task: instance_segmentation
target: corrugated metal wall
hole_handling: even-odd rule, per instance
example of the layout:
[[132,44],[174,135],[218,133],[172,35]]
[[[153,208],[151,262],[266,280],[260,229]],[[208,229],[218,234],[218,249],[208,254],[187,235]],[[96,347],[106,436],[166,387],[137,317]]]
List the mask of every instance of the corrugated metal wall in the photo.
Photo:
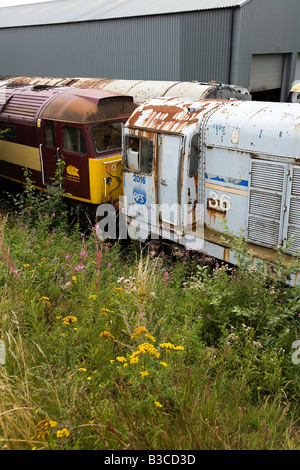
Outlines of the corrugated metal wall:
[[249,86],[249,81],[252,55],[257,54],[291,54],[290,73],[292,81],[295,71],[297,55],[300,50],[300,30],[299,26],[300,10],[300,4],[299,0],[261,0],[247,3],[241,10],[241,34],[239,43],[238,70],[237,79],[240,85]]
[[109,77],[128,79],[169,80],[197,80],[202,81],[219,80],[227,83],[230,52],[231,9],[183,14],[176,14],[70,24],[38,26],[22,28],[7,28],[1,30],[0,67],[0,75],[60,76]]

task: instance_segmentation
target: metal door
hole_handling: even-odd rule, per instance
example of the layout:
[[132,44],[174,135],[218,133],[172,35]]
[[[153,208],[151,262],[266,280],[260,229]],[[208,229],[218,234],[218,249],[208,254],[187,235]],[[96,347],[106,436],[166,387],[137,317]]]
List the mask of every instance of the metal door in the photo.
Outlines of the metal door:
[[158,172],[158,198],[160,222],[172,225],[179,228],[180,224],[180,202],[181,173],[182,165],[182,146],[183,138],[178,136],[159,134],[159,149]]

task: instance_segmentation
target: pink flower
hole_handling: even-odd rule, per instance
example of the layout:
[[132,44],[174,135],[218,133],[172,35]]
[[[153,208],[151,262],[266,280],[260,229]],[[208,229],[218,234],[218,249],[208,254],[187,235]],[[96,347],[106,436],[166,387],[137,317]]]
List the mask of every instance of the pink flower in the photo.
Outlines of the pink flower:
[[83,269],[83,266],[81,265],[76,265],[75,267],[75,271],[76,269],[78,271]]

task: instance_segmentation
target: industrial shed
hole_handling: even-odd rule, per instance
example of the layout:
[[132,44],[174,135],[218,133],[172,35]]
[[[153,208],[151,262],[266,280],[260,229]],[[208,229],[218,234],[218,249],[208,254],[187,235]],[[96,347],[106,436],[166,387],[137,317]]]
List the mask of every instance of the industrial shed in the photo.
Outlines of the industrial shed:
[[217,81],[251,88],[253,99],[286,100],[293,80],[300,79],[300,30],[299,26],[300,8],[299,0],[137,0],[56,0],[43,3],[0,8],[1,47],[0,52],[0,75],[18,75],[62,77],[108,77],[138,80],[195,81]]

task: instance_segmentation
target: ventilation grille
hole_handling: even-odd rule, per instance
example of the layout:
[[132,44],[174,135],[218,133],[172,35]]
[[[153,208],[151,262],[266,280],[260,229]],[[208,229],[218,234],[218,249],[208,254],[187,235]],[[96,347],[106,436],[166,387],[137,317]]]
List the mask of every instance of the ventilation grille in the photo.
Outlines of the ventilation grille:
[[289,226],[288,229],[287,238],[288,242],[287,247],[287,252],[296,255],[300,256],[300,228],[298,227],[293,227]]
[[258,188],[269,190],[278,191],[282,192],[285,177],[284,172],[284,166],[270,163],[269,162],[253,161],[252,164],[251,187]]
[[42,96],[44,95],[37,96],[22,94],[15,94],[8,102],[2,110],[2,114],[16,117],[26,119],[32,120],[36,115],[39,110],[48,98],[48,96]]
[[279,221],[281,212],[282,199],[281,195],[272,193],[267,193],[260,191],[251,191],[250,196],[250,214],[265,217],[278,219]]
[[249,202],[248,237],[250,242],[261,245],[274,248],[279,245],[280,230],[280,226],[282,214],[282,195],[285,182],[285,165],[272,162],[253,160],[251,168],[251,180]]
[[300,196],[300,168],[296,167],[295,167],[293,171],[293,175],[292,190],[292,195],[299,196]]
[[258,244],[275,247],[278,245],[279,232],[280,224],[277,222],[271,221],[261,218],[256,218],[250,216],[248,222],[248,236],[251,242]]

